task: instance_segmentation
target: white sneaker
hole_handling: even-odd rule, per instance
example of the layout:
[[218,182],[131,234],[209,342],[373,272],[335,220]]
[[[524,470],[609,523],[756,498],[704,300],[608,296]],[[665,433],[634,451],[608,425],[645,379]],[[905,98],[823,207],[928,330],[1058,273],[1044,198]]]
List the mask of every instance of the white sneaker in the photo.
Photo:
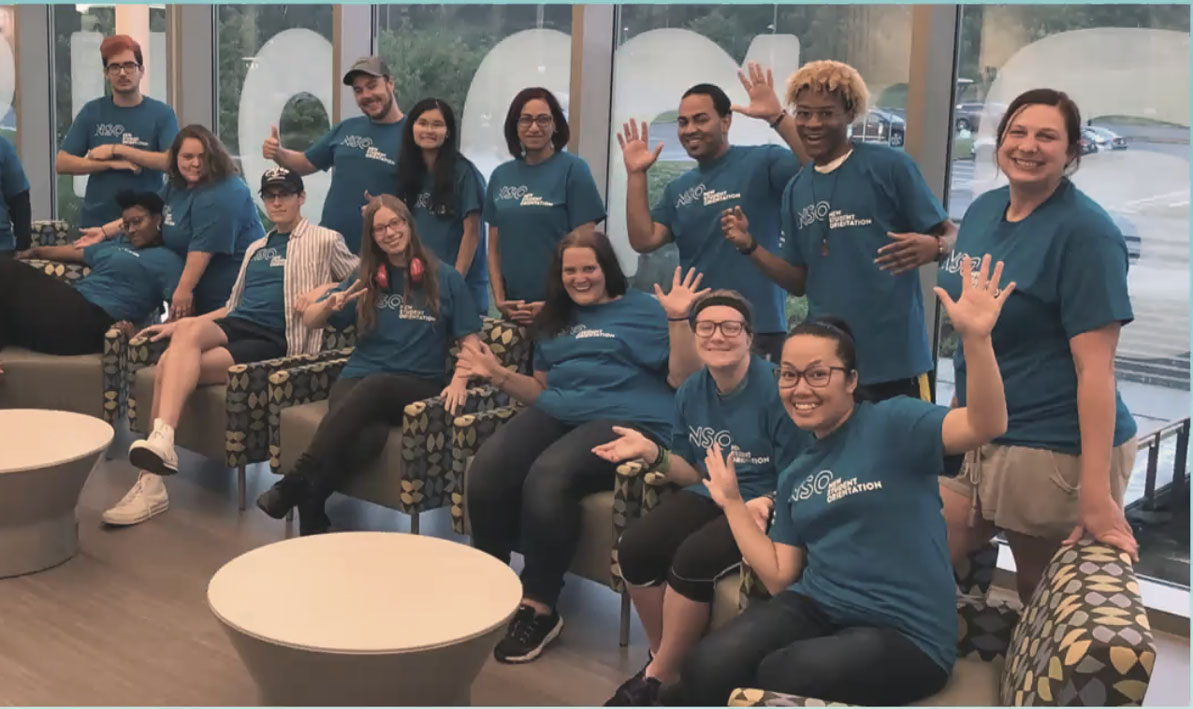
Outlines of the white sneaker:
[[168,495],[161,477],[142,470],[137,481],[127,494],[114,506],[102,514],[102,521],[111,525],[125,526],[137,524],[147,520],[167,510],[169,506]]
[[147,439],[135,441],[129,448],[129,460],[132,465],[143,470],[159,475],[171,475],[178,472],[178,458],[173,442],[173,429],[158,419]]

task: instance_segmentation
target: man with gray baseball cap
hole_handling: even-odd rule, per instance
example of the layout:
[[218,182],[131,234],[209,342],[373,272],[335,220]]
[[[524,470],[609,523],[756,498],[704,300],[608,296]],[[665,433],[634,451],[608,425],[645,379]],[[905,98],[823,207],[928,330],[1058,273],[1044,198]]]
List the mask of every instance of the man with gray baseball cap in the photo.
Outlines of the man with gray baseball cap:
[[395,192],[398,176],[398,161],[405,118],[396,101],[392,73],[384,61],[374,55],[357,59],[343,77],[344,84],[352,87],[357,105],[365,115],[344,119],[304,152],[286,149],[281,146],[276,124],[263,146],[263,156],[300,175],[334,168],[320,224],[341,234],[351,250],[359,254],[362,235],[361,209],[365,202],[365,191],[375,195]]

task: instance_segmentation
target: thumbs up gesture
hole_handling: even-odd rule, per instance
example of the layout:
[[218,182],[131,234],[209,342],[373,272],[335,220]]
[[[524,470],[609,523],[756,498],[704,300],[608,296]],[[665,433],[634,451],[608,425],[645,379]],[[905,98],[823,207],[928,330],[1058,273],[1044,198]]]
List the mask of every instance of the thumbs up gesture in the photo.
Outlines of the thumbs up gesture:
[[280,153],[281,149],[278,126],[276,124],[271,126],[271,133],[269,137],[265,139],[262,149],[263,157],[269,160],[276,161]]

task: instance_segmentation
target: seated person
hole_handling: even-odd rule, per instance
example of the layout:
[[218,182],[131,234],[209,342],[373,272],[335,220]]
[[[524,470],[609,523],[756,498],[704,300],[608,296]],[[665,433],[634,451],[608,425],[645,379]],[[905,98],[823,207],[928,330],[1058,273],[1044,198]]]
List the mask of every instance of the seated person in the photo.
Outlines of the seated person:
[[780,476],[774,522],[768,538],[743,500],[732,454],[727,462],[715,441],[707,450],[708,490],[723,509],[743,558],[773,597],[749,608],[700,642],[683,663],[680,682],[660,690],[662,705],[724,705],[735,687],[752,687],[847,704],[898,705],[920,700],[940,690],[947,681],[957,653],[956,589],[949,556],[938,482],[944,454],[959,454],[987,443],[1007,429],[1007,412],[1003,387],[989,334],[1014,283],[999,292],[1002,263],[990,277],[988,255],[975,280],[968,257],[962,267],[963,294],[954,303],[940,287],[935,289],[961,339],[969,364],[968,407],[950,409],[902,395],[877,403],[854,403],[859,380],[854,338],[842,321],[823,319],[807,321],[794,329],[784,345],[778,377],[779,396],[795,424],[815,439]]
[[357,345],[330,391],[328,411],[292,472],[258,498],[258,507],[278,520],[297,504],[302,535],[326,532],[330,525],[324,503],[346,474],[361,468],[381,454],[392,426],[401,425],[405,405],[441,394],[449,411],[454,413],[466,395],[466,377],[454,377],[445,390],[445,365],[451,338],[477,347],[482,324],[462,276],[448,263],[439,260],[421,241],[408,206],[389,194],[371,199],[365,210],[360,272],[350,276],[328,297],[303,309],[303,321],[310,328],[321,328],[333,317],[343,325],[356,321],[358,334]]
[[117,322],[140,325],[171,296],[184,267],[182,259],[162,245],[161,225],[162,199],[154,193],[125,191],[117,195],[125,236],[82,248],[76,245],[35,247],[19,253],[20,258],[34,258],[87,264],[92,271],[72,286],[18,260],[0,260],[0,350],[9,344],[57,356],[102,353],[105,333]]
[[168,497],[161,476],[178,472],[178,462],[173,436],[187,398],[200,385],[226,383],[228,367],[236,364],[320,351],[321,332],[306,327],[296,308],[315,287],[346,277],[359,263],[337,232],[312,225],[300,215],[306,197],[300,176],[283,168],[273,168],[263,173],[260,189],[267,215],[276,227],[249,246],[226,306],[206,314],[152,326],[141,332],[155,341],[170,337],[170,344],[157,363],[151,414],[152,429],[147,439],[134,442],[129,450],[129,461],[141,470],[136,484],[116,505],[101,516],[110,525],[132,525],[146,520],[168,509]]
[[687,318],[699,279],[692,271],[682,283],[677,269],[671,292],[656,299],[641,291],[630,289],[606,235],[578,229],[561,239],[549,267],[546,299],[533,324],[534,352],[532,377],[506,370],[488,348],[463,348],[456,371],[483,378],[526,405],[479,448],[467,476],[467,506],[474,546],[507,563],[515,547],[524,555],[523,599],[495,653],[497,661],[513,663],[533,661],[561,631],[563,623],[555,605],[580,538],[580,501],[589,494],[612,490],[617,466],[591,452],[594,447],[617,438],[612,426],[631,428],[657,442],[669,439],[674,415],[674,388],[699,367]]
[[736,291],[716,290],[697,300],[690,316],[698,354],[705,367],[685,381],[675,396],[675,418],[668,450],[631,428],[614,428],[621,437],[592,451],[613,463],[636,459],[655,462],[653,469],[664,472],[670,482],[688,486],[629,527],[618,543],[619,566],[650,643],[651,659],[642,670],[622,684],[606,706],[649,706],[657,703],[659,685],[676,681],[683,656],[699,639],[708,625],[716,580],[738,567],[742,558],[726,518],[702,483],[704,449],[714,441],[733,452],[744,500],[763,531],[770,520],[778,474],[809,441],[784,410],[775,385],[774,365],[752,351],[754,331],[750,303]]

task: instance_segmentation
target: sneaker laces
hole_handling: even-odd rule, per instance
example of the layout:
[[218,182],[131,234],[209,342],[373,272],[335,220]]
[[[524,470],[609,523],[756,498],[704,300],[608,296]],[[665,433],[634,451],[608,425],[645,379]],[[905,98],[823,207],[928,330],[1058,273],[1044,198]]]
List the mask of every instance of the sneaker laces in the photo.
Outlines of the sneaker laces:
[[117,507],[124,506],[131,503],[136,499],[144,494],[144,481],[146,478],[146,473],[141,471],[134,485],[117,504]]
[[[521,608],[515,617],[513,625],[511,629],[510,634],[515,640],[524,645],[528,644],[532,641],[540,617],[535,613],[533,609],[527,606],[524,613]],[[550,616],[540,616],[547,619]]]

